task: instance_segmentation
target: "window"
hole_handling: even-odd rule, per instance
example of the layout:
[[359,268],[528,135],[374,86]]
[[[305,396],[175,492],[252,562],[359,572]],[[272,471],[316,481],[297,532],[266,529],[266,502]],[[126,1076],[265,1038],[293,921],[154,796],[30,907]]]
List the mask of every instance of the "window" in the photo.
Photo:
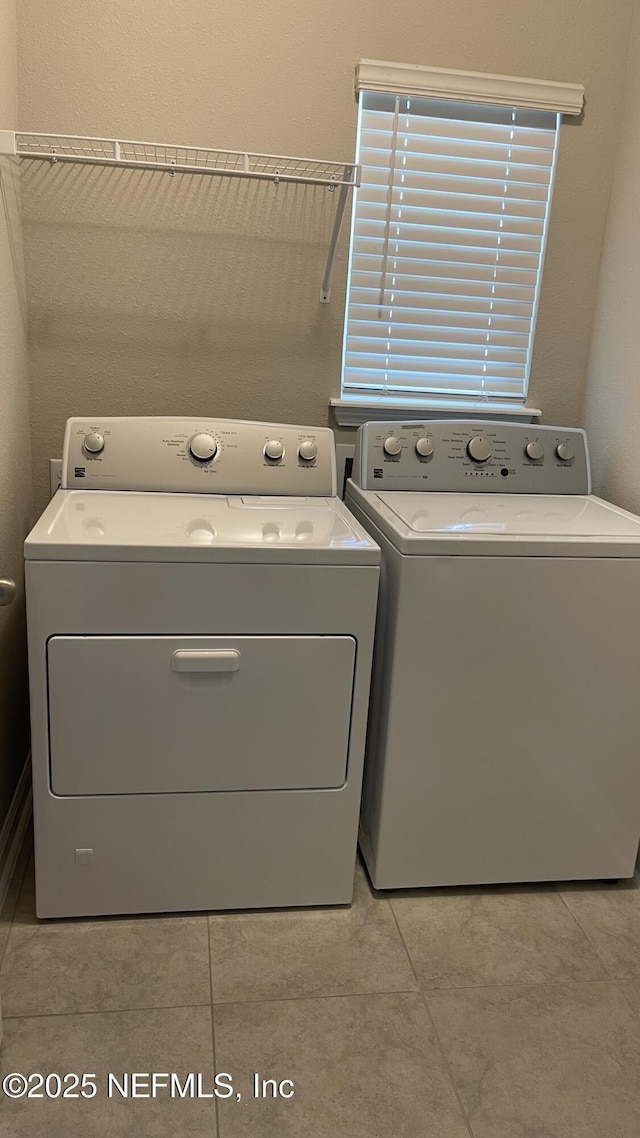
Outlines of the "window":
[[445,405],[523,408],[526,395],[562,111],[577,114],[582,104],[582,87],[362,61],[356,74],[359,97],[356,161],[362,166],[361,181],[354,198],[344,340],[342,402],[379,402],[400,408]]

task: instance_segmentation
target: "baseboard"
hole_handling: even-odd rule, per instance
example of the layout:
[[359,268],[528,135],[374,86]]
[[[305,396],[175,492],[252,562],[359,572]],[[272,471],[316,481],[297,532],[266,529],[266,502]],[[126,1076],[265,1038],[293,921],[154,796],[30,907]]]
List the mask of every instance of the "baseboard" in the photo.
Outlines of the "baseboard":
[[19,778],[6,819],[0,832],[0,912],[3,907],[28,823],[31,815],[32,805],[31,770],[31,757],[28,755]]

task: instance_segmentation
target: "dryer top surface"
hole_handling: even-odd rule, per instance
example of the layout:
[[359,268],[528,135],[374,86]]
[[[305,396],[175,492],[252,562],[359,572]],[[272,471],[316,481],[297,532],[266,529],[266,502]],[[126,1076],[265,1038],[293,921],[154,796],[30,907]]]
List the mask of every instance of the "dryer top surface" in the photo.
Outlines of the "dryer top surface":
[[59,490],[25,541],[26,560],[212,562],[297,563],[314,564],[379,564],[380,552],[375,543],[338,498],[268,497],[162,493]]

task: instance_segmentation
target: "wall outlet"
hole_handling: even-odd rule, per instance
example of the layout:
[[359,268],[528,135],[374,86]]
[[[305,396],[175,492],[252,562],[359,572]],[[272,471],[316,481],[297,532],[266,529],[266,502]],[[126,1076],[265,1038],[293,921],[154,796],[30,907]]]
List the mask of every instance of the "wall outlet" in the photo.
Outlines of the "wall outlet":
[[338,495],[344,500],[347,479],[351,476],[355,448],[354,444],[336,444],[337,489]]
[[53,496],[60,486],[61,482],[62,468],[62,459],[50,459],[49,462],[50,488],[50,496],[53,497]]

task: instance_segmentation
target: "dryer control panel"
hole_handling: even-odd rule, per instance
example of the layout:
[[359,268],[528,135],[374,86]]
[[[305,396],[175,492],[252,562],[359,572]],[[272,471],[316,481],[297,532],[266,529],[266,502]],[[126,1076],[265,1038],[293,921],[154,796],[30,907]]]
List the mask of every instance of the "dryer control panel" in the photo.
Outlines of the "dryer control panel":
[[334,496],[336,492],[335,444],[332,429],[231,420],[198,418],[125,417],[121,418],[69,419],[66,424],[61,482],[62,488],[190,493],[308,496]]
[[370,422],[359,428],[352,475],[354,482],[363,489],[382,490],[543,494],[586,494],[591,492],[590,468],[586,435],[581,429],[487,421],[460,421],[428,420],[423,422]]

